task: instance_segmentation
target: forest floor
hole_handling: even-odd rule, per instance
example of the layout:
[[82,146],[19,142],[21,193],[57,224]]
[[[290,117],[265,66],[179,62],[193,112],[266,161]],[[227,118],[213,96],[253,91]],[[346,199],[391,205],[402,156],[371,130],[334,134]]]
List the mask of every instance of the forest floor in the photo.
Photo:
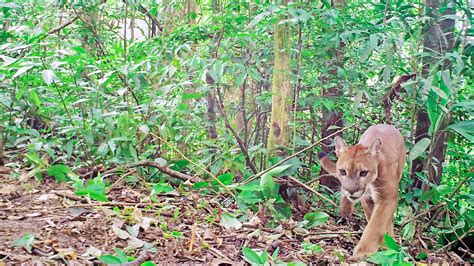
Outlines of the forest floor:
[[[17,178],[12,178],[13,169],[6,167],[0,167],[0,238],[0,264],[37,263],[65,263],[81,265],[99,262],[98,256],[115,253],[113,248],[120,248],[130,255],[162,264],[181,264],[242,265],[246,264],[242,256],[242,248],[246,246],[255,249],[266,250],[271,255],[275,249],[280,248],[278,258],[285,262],[296,261],[302,262],[339,263],[349,256],[359,237],[364,221],[358,221],[339,225],[333,217],[325,224],[309,231],[299,231],[295,221],[286,222],[275,228],[264,228],[258,219],[250,219],[238,229],[223,227],[219,220],[220,214],[226,204],[218,195],[213,197],[191,192],[161,194],[155,202],[143,201],[149,198],[149,188],[133,188],[117,182],[108,193],[109,202],[96,202],[74,195],[73,188],[66,183],[57,183],[54,179],[47,178],[40,182],[33,178],[23,179],[27,171],[15,170]],[[14,246],[13,242],[29,232],[35,238],[28,244]],[[444,254],[431,254],[433,261],[452,261]],[[140,248],[151,244],[154,248],[153,252],[139,253]],[[302,241],[309,243],[317,243],[317,248],[302,249]],[[228,204],[226,210],[231,212],[238,207]],[[296,217],[303,215],[296,213]]]

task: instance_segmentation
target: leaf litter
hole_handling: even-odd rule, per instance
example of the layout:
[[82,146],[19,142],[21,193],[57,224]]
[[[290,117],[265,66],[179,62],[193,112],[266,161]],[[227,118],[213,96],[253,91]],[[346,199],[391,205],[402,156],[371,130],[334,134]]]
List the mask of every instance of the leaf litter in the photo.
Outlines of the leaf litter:
[[[40,182],[32,179],[21,181],[12,179],[3,167],[0,177],[0,262],[13,263],[31,263],[35,262],[54,263],[73,261],[83,264],[90,263],[100,263],[99,257],[108,254],[115,254],[114,249],[125,250],[128,255],[138,257],[141,250],[149,250],[149,259],[160,264],[221,264],[242,265],[246,264],[242,252],[247,247],[260,252],[266,251],[269,255],[278,252],[278,258],[286,262],[310,262],[340,263],[341,259],[349,257],[362,231],[363,222],[359,221],[343,224],[337,224],[337,218],[324,216],[318,213],[310,214],[313,223],[319,225],[307,230],[300,227],[304,213],[293,213],[294,219],[282,222],[274,228],[264,227],[258,214],[250,214],[246,221],[240,220],[232,214],[237,212],[238,206],[228,203],[224,208],[215,197],[192,192],[155,195],[155,199],[152,203],[146,189],[115,186],[108,194],[109,202],[74,201],[73,187],[47,179]],[[436,259],[446,261],[446,257],[439,254],[429,254]],[[66,197],[57,195],[72,195]]]

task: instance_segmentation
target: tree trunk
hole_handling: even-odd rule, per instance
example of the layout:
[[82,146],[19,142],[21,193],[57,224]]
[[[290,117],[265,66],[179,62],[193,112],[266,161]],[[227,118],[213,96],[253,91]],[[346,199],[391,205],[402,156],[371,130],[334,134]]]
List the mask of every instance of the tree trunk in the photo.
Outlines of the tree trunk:
[[[343,55],[341,50],[344,46],[344,42],[340,41],[338,49],[331,48],[328,52],[335,55],[335,57],[327,62],[326,61],[326,66],[328,69],[328,76],[323,76],[322,78],[323,84],[337,83],[336,86],[329,88],[323,88],[322,92],[323,94],[323,98],[333,99],[342,95],[341,87],[338,81],[337,72],[337,68],[342,66]],[[322,110],[322,119],[321,138],[325,138],[343,127],[343,120],[342,118],[343,114],[340,110],[334,109],[326,109],[323,105]],[[328,176],[322,176],[319,183],[335,191],[339,186],[339,182],[332,177]],[[328,154],[334,152],[333,141],[334,137],[327,139],[322,142],[322,150]],[[344,7],[346,4],[345,0],[339,0],[334,3],[335,7],[340,9]],[[320,175],[324,175],[328,172],[321,168]],[[342,137],[342,132],[336,135]],[[330,129],[331,125],[333,128]]]
[[[436,62],[438,57],[444,55],[452,50],[454,40],[453,36],[454,26],[454,19],[446,19],[438,20],[443,15],[450,14],[454,14],[454,10],[450,5],[454,6],[456,4],[452,1],[434,0],[426,0],[427,15],[431,20],[424,34],[423,46],[424,46],[423,52],[426,54],[432,54],[433,56],[428,55],[422,58],[422,73],[423,77],[429,76],[431,69]],[[441,122],[440,127],[433,137],[436,141],[432,143],[431,153],[425,161],[418,159],[414,160],[412,165],[411,174],[415,181],[413,187],[422,188],[422,181],[416,176],[416,172],[426,171],[428,175],[428,180],[434,183],[439,184],[443,169],[442,164],[445,158],[445,148],[446,134],[444,130],[448,123],[445,119]],[[417,121],[415,133],[415,143],[425,137],[429,137],[430,120],[425,106],[417,113]],[[441,8],[448,6],[443,13],[440,13]],[[448,67],[449,62],[445,62],[443,67]],[[428,93],[427,91],[422,93]]]
[[[274,27],[274,65],[272,87],[272,105],[270,125],[270,131],[267,142],[267,147],[271,154],[277,146],[286,146],[289,142],[289,126],[291,103],[292,98],[291,96],[292,92],[290,75],[291,71],[290,62],[290,46],[291,42],[290,37],[290,29],[288,23],[281,24],[279,23],[287,17],[285,16],[280,16]],[[282,0],[282,4],[287,5],[290,0]]]

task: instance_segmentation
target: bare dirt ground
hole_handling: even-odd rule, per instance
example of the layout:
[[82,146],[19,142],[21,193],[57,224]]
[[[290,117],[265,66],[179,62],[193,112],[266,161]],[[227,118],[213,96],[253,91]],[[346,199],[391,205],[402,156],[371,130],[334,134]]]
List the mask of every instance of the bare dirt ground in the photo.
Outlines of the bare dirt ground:
[[[109,202],[105,203],[91,201],[74,195],[72,187],[65,183],[59,183],[47,178],[40,182],[32,178],[25,180],[12,177],[13,169],[0,166],[0,265],[34,264],[64,264],[79,265],[100,263],[98,256],[108,254],[114,254],[114,248],[120,248],[129,255],[139,258],[140,248],[151,247],[150,252],[146,254],[148,259],[160,265],[165,264],[245,265],[241,252],[244,246],[264,250],[270,254],[279,247],[279,258],[286,262],[295,261],[307,263],[314,262],[328,264],[339,263],[349,256],[362,231],[358,222],[339,226],[334,218],[324,225],[309,231],[302,231],[297,228],[295,221],[290,221],[275,228],[266,228],[256,219],[251,218],[238,229],[225,229],[219,222],[220,213],[238,208],[231,204],[226,205],[222,198],[205,196],[191,192],[175,192],[158,196],[156,201],[150,202],[149,189],[132,188],[118,183],[108,194]],[[36,238],[29,252],[23,246],[15,246],[11,243],[29,232]],[[304,251],[301,245],[303,241],[317,244],[323,249],[313,253]],[[446,256],[437,254],[435,260],[446,261]],[[20,172],[14,176],[21,176]]]

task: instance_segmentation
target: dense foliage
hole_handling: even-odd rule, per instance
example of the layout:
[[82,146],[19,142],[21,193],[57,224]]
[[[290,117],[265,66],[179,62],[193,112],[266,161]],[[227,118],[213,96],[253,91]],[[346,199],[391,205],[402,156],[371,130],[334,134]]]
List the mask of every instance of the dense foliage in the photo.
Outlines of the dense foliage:
[[[431,55],[435,60],[423,74],[423,59],[429,53],[423,49],[425,30],[433,21],[426,14],[428,8],[423,1],[345,1],[343,8],[331,5],[331,1],[309,1],[291,2],[286,6],[264,1],[126,1],[17,1],[0,3],[2,29],[0,37],[0,161],[7,150],[17,149],[15,167],[31,167],[30,176],[40,179],[50,177],[74,183],[78,195],[88,195],[93,199],[107,201],[105,193],[109,181],[99,174],[90,179],[81,174],[81,169],[112,168],[142,161],[151,161],[200,179],[190,187],[155,168],[141,167],[138,174],[125,177],[131,187],[145,180],[154,186],[150,194],[181,190],[199,190],[204,194],[224,194],[242,210],[225,218],[231,222],[249,210],[256,212],[262,209],[272,218],[266,223],[271,226],[291,217],[292,210],[275,177],[291,176],[307,183],[320,175],[317,157],[319,146],[308,150],[255,178],[256,174],[274,165],[287,156],[301,150],[320,139],[325,110],[341,112],[345,127],[344,140],[354,144],[368,126],[389,121],[400,129],[406,140],[408,159],[400,190],[401,194],[395,222],[399,227],[403,245],[409,245],[423,234],[436,240],[428,245],[432,251],[464,244],[458,240],[473,235],[474,216],[473,145],[474,140],[473,103],[473,45],[472,10],[465,1],[441,1],[441,15],[448,8],[456,11],[441,18],[455,20],[453,48],[448,53]],[[275,23],[288,24],[291,38],[290,61],[293,96],[291,105],[290,140],[278,156],[266,149],[270,120],[274,60],[273,37]],[[429,158],[440,131],[447,132],[441,180],[435,182],[423,171],[411,174],[411,164],[416,159],[432,164],[439,163]],[[305,227],[310,228],[326,221],[327,213],[338,214],[325,200],[304,217]],[[430,123],[428,135],[415,142],[416,115],[419,110],[427,110]],[[377,262],[410,255],[395,244]],[[337,194],[311,181],[312,187],[335,201]],[[264,258],[247,248],[243,254],[264,265]],[[321,197],[298,190],[308,202],[317,203]],[[324,90],[339,87],[340,94],[327,96]],[[423,187],[414,185],[415,178],[423,181]],[[383,105],[388,96],[391,106]]]

